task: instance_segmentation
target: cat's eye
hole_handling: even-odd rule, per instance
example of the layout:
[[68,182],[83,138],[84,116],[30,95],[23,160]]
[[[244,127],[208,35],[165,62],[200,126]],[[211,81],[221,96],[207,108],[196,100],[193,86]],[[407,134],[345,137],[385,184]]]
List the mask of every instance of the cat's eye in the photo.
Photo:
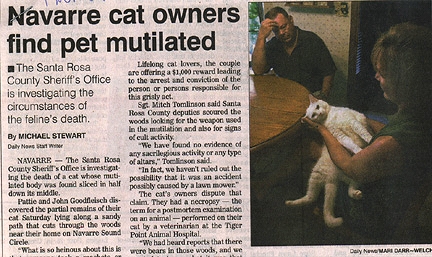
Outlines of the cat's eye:
[[317,115],[315,112],[312,116],[312,119],[314,119]]
[[316,107],[317,111],[320,107],[318,104]]

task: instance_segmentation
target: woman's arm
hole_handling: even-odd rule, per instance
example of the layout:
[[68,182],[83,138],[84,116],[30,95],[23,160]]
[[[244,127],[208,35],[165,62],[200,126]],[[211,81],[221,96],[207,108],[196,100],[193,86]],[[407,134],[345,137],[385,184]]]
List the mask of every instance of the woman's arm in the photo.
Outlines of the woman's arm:
[[315,123],[306,118],[302,119],[313,127],[318,130],[323,137],[331,158],[333,161],[346,175],[359,182],[371,182],[396,173],[402,170],[403,160],[403,156],[401,147],[397,141],[391,136],[383,136],[378,138],[371,144],[358,153],[353,155],[339,143],[339,142],[323,125]]

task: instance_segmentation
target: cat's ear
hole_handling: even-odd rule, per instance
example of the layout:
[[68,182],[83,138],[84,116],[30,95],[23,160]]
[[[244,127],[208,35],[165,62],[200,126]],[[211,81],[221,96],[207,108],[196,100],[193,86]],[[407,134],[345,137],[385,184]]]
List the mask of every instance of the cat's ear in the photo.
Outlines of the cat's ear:
[[314,103],[318,101],[319,99],[315,97],[311,94],[309,94],[309,97],[310,103]]

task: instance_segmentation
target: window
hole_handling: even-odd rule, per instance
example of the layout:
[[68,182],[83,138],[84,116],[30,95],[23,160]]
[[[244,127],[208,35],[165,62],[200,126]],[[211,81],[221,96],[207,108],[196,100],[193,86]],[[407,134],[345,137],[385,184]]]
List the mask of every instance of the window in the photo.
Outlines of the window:
[[248,21],[249,25],[249,60],[251,60],[251,56],[255,45],[259,30],[261,22],[263,19],[264,14],[263,13],[263,4],[261,3],[254,2],[250,2],[248,7],[249,17]]

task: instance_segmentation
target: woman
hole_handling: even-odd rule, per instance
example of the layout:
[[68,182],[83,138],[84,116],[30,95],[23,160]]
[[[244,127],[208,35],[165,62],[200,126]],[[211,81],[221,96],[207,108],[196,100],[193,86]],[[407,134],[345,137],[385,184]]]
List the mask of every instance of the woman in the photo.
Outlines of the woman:
[[355,155],[351,155],[332,135],[325,127],[306,118],[303,120],[319,131],[323,138],[333,161],[344,173],[361,184],[363,199],[358,201],[349,199],[339,199],[337,208],[340,208],[340,215],[344,217],[345,224],[357,232],[372,238],[378,239],[382,242],[389,242],[394,238],[394,234],[406,216],[406,211],[423,185],[429,186],[432,163],[432,67],[432,33],[429,29],[411,24],[405,23],[394,26],[376,42],[372,54],[372,61],[376,71],[376,78],[384,92],[385,98],[395,103],[398,107],[398,112],[373,138],[368,146]]

